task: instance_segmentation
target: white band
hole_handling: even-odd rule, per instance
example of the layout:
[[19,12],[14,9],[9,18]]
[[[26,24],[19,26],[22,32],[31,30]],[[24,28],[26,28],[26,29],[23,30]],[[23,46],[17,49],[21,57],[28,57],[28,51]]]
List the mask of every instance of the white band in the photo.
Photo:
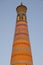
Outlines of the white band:
[[33,63],[29,61],[23,60],[18,60],[20,61],[16,61],[11,64],[12,65],[20,63],[25,63],[31,65],[33,65]]

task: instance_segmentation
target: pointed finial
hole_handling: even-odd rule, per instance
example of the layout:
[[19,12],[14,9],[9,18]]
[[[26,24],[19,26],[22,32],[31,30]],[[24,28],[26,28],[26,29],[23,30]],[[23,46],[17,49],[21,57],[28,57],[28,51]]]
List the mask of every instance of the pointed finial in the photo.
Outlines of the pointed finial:
[[22,1],[21,4],[22,6]]

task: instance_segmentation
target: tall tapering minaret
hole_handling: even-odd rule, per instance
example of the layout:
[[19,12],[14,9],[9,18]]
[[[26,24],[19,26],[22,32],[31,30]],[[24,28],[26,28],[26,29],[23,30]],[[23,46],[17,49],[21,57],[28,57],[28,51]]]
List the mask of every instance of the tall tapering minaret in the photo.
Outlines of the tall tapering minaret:
[[30,41],[28,29],[27,17],[26,16],[27,7],[25,6],[21,3],[21,5],[20,5],[16,8],[17,14],[16,25],[15,34],[13,42],[12,50],[11,61],[10,65],[33,65],[32,58],[32,54],[31,50]]

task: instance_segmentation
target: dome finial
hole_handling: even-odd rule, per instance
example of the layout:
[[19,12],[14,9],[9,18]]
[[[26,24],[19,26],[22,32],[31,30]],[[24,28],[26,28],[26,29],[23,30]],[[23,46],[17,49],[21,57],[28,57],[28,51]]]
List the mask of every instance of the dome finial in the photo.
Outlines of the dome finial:
[[22,4],[22,1],[21,4],[16,8],[17,12],[25,11],[26,12],[27,11],[27,7]]
[[22,6],[22,2],[21,0],[21,4]]

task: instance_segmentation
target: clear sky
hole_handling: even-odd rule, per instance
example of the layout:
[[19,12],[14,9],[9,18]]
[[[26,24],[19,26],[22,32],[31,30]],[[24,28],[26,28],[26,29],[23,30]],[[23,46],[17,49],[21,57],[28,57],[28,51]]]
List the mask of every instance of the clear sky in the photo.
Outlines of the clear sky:
[[43,65],[43,0],[4,0],[0,0],[0,65],[10,65],[10,61],[11,55],[12,46],[14,35],[15,28],[16,18],[16,14],[17,16],[16,12],[16,8],[19,4],[20,6],[21,1],[22,1],[22,2],[26,7],[27,5],[28,10],[27,11],[27,19],[29,32],[31,45],[33,60],[33,65]]

